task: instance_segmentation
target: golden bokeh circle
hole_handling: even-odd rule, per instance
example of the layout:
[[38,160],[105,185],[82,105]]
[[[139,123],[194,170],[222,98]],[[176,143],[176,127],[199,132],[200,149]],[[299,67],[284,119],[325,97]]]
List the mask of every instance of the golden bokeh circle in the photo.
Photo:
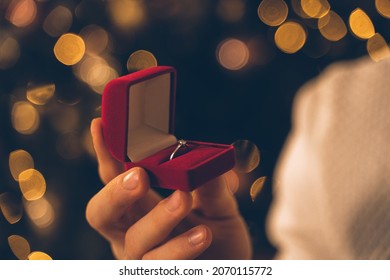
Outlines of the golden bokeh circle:
[[[96,93],[101,94],[103,93],[105,86],[108,82],[118,77],[119,75],[118,73],[113,67],[109,66],[103,66],[101,69],[90,72],[90,75],[92,72],[92,75],[96,75],[96,72],[104,72],[104,75],[101,76],[104,77],[104,81],[105,82],[95,85],[90,84],[91,89],[93,89]],[[103,78],[101,78],[101,82],[103,79]]]
[[288,7],[284,0],[263,0],[260,4],[258,8],[258,15],[261,21],[270,26],[277,26],[281,24],[287,19],[288,13]]
[[16,181],[20,178],[19,177],[20,173],[28,169],[33,169],[34,167],[34,161],[32,157],[27,151],[23,150],[18,150],[11,152],[9,156],[9,166],[11,174]]
[[29,253],[30,255],[31,249],[30,251],[30,246],[27,240],[21,236],[17,235],[12,235],[8,237],[8,243],[11,250],[16,257],[21,260],[27,260]]
[[14,25],[18,27],[26,27],[31,24],[32,24],[36,17],[37,13],[37,6],[34,0],[20,0],[18,1],[11,1],[7,11],[6,18]]
[[303,11],[301,3],[301,0],[290,0],[290,3],[293,11],[300,17],[304,19],[306,19],[311,18]]
[[375,5],[378,12],[380,14],[384,17],[389,18],[390,20],[390,1],[388,0],[375,0]]
[[66,65],[73,65],[79,62],[83,57],[85,53],[85,44],[83,40],[79,35],[68,33],[61,36],[57,41],[54,47],[54,53],[57,59],[62,63]]
[[369,39],[368,38],[367,45],[366,45],[368,53],[372,60],[376,61],[376,62],[390,57],[390,49],[385,40],[379,33],[377,33]]
[[52,260],[52,258],[47,254],[43,252],[37,251],[35,251],[31,253],[28,256],[28,260]]
[[278,48],[282,51],[286,53],[291,54],[296,52],[300,50],[304,45],[306,41],[306,36],[307,38],[306,32],[302,25],[296,22],[290,21],[280,25],[275,34],[275,42]]
[[152,67],[157,66],[157,60],[154,55],[150,52],[145,50],[138,50],[131,54],[128,59],[127,64],[127,68],[129,72],[133,72],[144,69]]
[[344,22],[340,16],[336,13],[334,11],[330,11],[327,15],[323,17],[318,20],[318,26],[319,30],[323,37],[324,37],[330,41],[338,41],[345,37],[347,33],[347,28]]
[[15,103],[12,109],[12,124],[15,130],[22,134],[29,135],[34,133],[38,129],[40,122],[40,117],[38,112],[34,106],[27,102],[21,101]]
[[330,5],[328,1],[326,0],[301,0],[301,6],[304,13],[311,18],[320,18],[326,15],[330,10]]
[[350,14],[349,21],[350,28],[354,35],[361,39],[368,39],[375,35],[375,29],[373,24],[371,20],[367,14],[361,9],[357,8]]
[[115,61],[107,61],[107,59],[94,55],[88,55],[83,58],[83,60],[74,68],[74,72],[77,77],[89,85],[89,87],[99,94],[102,94],[105,86],[108,82],[118,77],[119,75],[115,65]]
[[18,41],[13,38],[9,36],[4,32],[2,35],[0,31],[0,69],[6,69],[12,66],[16,63],[20,56],[20,49]]
[[147,1],[135,0],[108,0],[107,3],[107,9],[109,17],[114,25],[122,32],[128,31],[142,25],[146,18],[145,3],[143,3]]
[[256,198],[264,187],[267,177],[265,176],[263,176],[255,180],[250,189],[250,196],[253,202]]
[[43,29],[46,33],[52,37],[57,37],[67,32],[71,26],[72,25],[73,17],[72,13],[69,8],[68,8],[64,6],[60,5],[56,7],[48,14],[48,15],[44,21],[43,24]]
[[91,54],[95,54],[98,55],[104,52],[107,48],[109,44],[110,40],[108,32],[103,28],[97,25],[88,25],[81,30],[80,35],[84,40],[86,47],[86,52]]
[[77,71],[77,75],[85,82],[96,92],[100,94],[102,93],[106,84],[110,81],[118,77],[119,75],[114,66],[109,64],[106,60],[100,57],[96,56],[88,56],[79,64],[80,66]]
[[18,222],[22,217],[23,211],[21,200],[16,197],[16,196],[12,194],[7,192],[8,193],[4,193],[0,194],[0,208],[2,213],[5,218],[10,224],[14,224]]
[[19,178],[19,185],[22,193],[25,199],[29,201],[36,200],[40,198],[45,194],[46,190],[46,183],[45,179],[42,174],[38,171],[34,169],[28,169],[20,173]]
[[47,84],[49,85],[44,85],[33,87],[28,87],[26,96],[28,100],[32,103],[36,105],[44,105],[54,96],[55,88],[55,84]]
[[235,170],[242,173],[248,173],[252,171],[257,168],[260,163],[260,152],[256,145],[252,142],[248,140],[236,140],[232,145],[234,146],[236,162],[234,169]]
[[246,66],[249,60],[250,54],[247,45],[243,42],[237,39],[230,38],[223,41],[218,45],[216,54],[218,62],[225,68],[229,70],[239,70]]
[[55,218],[55,213],[52,204],[44,197],[40,198],[40,199],[32,201],[27,201],[25,205],[26,212],[31,221],[39,228],[46,228],[50,226],[54,222]]

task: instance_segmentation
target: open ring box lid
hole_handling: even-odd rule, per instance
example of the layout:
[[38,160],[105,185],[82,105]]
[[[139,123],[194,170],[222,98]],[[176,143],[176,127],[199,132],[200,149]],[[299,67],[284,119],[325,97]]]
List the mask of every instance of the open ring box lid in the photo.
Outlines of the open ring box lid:
[[157,66],[136,72],[113,80],[107,84],[104,90],[102,100],[102,125],[104,141],[108,149],[114,158],[124,163],[126,169],[138,166],[144,168],[148,173],[153,186],[171,189],[179,189],[185,191],[190,191],[233,168],[235,163],[234,149],[232,145],[209,143],[187,140],[187,148],[180,149],[172,160],[168,159],[178,145],[177,140],[173,133],[176,83],[176,72],[174,68],[166,66]]

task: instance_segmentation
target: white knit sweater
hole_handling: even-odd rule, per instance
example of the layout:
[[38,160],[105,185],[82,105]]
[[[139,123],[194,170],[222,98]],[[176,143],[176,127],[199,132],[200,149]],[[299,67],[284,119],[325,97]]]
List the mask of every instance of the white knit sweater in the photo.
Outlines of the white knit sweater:
[[320,77],[308,83],[300,90],[295,101],[293,111],[293,126],[276,169],[275,180],[274,200],[268,220],[268,231],[271,241],[278,249],[278,258],[285,259],[390,259],[390,59],[375,63],[365,58],[356,61],[340,63],[327,68]]

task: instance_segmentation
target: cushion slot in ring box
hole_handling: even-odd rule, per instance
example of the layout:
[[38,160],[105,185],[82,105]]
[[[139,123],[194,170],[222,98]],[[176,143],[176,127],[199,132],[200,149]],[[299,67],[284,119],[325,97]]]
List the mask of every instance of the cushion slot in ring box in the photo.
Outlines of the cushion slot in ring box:
[[218,155],[222,150],[212,147],[202,146],[198,146],[179,156],[174,158],[174,159],[163,162],[162,165],[167,166],[171,166],[177,168],[192,168],[205,162],[209,160],[214,156]]
[[[148,157],[142,161],[143,164],[154,165],[159,165],[170,166],[173,168],[191,168],[196,165],[200,164],[211,157],[220,153],[224,151],[223,149],[219,148],[212,147],[204,145],[194,145],[187,142],[188,147],[185,151],[181,153],[177,152],[178,155],[171,160],[170,161],[170,156],[177,146],[175,145],[165,149],[160,152]],[[195,152],[195,156],[193,155]]]
[[104,141],[112,156],[123,163],[127,170],[136,166],[143,167],[148,173],[153,186],[171,189],[179,189],[185,191],[190,191],[233,168],[235,163],[234,147],[229,145],[186,140],[190,150],[178,152],[176,157],[169,161],[169,157],[177,146],[177,139],[174,134],[174,117],[176,86],[176,69],[166,66],[158,66],[139,71],[113,80],[107,84],[104,90],[102,100],[102,125]]

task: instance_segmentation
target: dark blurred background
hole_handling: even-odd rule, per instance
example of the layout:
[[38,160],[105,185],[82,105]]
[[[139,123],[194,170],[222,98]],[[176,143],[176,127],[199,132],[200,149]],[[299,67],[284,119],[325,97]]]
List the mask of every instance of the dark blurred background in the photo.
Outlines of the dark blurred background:
[[[238,0],[119,0],[115,1],[87,0],[80,1],[34,0],[0,0],[0,189],[2,214],[0,214],[0,259],[17,259],[10,248],[8,236],[19,235],[28,241],[32,251],[43,251],[55,259],[112,259],[108,244],[87,225],[84,214],[87,202],[102,186],[97,174],[97,168],[89,133],[91,119],[100,116],[101,89],[108,80],[128,73],[130,54],[143,49],[148,56],[138,64],[147,66],[153,54],[159,65],[169,65],[177,68],[176,136],[180,138],[221,143],[232,143],[239,139],[247,139],[259,148],[261,156],[260,164],[250,173],[240,173],[241,182],[238,197],[241,211],[249,226],[253,239],[255,259],[272,258],[275,250],[268,242],[265,230],[265,220],[272,197],[272,177],[277,159],[289,130],[292,100],[296,92],[305,82],[318,75],[330,63],[367,55],[367,41],[352,34],[348,21],[351,12],[360,7],[371,19],[376,31],[388,42],[390,35],[390,20],[378,12],[375,1],[329,1],[331,9],[343,19],[348,32],[336,41],[326,39],[317,27],[317,19],[301,17],[291,6],[300,2],[287,0],[288,12],[287,21],[299,22],[305,31],[304,46],[289,54],[275,44],[274,35],[279,26],[269,26],[259,19],[258,12],[260,1]],[[33,159],[35,167],[45,178],[47,188],[43,199],[29,202],[24,198],[18,183],[10,174],[10,153],[21,149],[27,151]],[[64,33],[78,34],[85,42],[86,50],[81,61],[73,65],[64,65],[52,50]],[[268,178],[253,202],[250,195],[251,184],[262,175]],[[270,9],[270,17],[278,17],[278,11]]]

